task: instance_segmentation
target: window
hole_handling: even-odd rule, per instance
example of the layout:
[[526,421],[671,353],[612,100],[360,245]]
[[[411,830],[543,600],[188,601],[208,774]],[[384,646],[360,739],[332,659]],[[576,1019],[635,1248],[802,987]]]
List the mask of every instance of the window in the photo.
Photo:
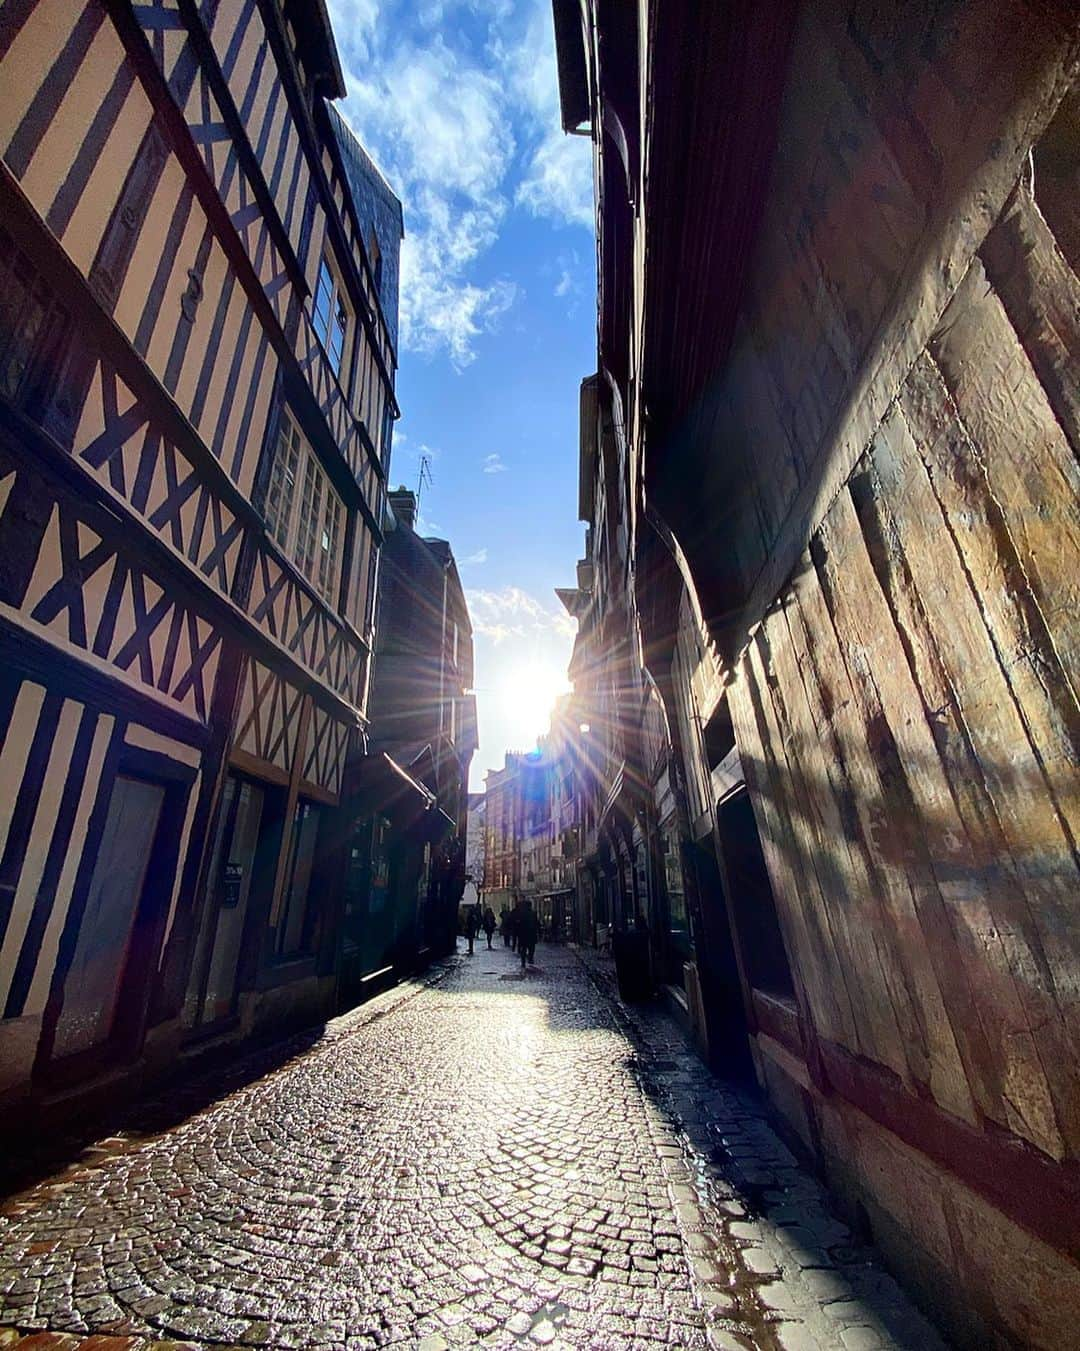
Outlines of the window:
[[344,508],[319,461],[300,433],[291,417],[284,413],[266,499],[266,519],[269,531],[277,543],[329,604],[336,605],[341,562]]
[[343,382],[342,369],[350,328],[351,316],[344,294],[344,290],[326,258],[322,258],[320,267],[314,304],[314,320],[316,330],[335,372]]
[[55,348],[57,335],[67,322],[67,313],[56,304],[52,293],[45,281],[4,230],[0,229],[0,394],[24,406],[31,401],[35,392],[32,387],[50,379],[50,348]]
[[364,637],[370,635],[374,626],[377,594],[377,585],[379,562],[378,554],[371,548],[369,552],[367,582],[367,593],[365,602],[364,623]]

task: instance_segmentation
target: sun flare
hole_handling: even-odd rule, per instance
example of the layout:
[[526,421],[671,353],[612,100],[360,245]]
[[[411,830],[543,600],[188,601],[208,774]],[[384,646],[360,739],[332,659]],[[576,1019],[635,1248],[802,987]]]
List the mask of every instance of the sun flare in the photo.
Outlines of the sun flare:
[[515,663],[500,675],[496,695],[503,721],[510,734],[510,746],[525,751],[533,746],[537,737],[547,730],[552,709],[558,696],[570,689],[565,672],[554,665],[541,660],[530,662],[523,660]]

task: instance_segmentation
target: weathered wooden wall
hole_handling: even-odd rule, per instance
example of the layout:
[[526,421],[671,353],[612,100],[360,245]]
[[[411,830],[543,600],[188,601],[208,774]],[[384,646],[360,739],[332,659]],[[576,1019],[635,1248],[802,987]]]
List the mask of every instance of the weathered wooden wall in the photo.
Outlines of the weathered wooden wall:
[[683,421],[679,436],[708,449],[683,522],[671,517],[720,650],[684,600],[672,680],[692,818],[713,805],[698,729],[713,712],[723,674],[795,985],[799,1034],[779,1041],[748,1009],[761,1079],[797,1128],[871,1212],[880,1237],[928,1288],[961,1288],[983,1334],[1057,1346],[1080,1315],[1080,764],[1077,644],[1080,627],[1080,111],[1080,24],[1069,6],[1023,0],[900,8],[840,1],[801,7],[765,212],[730,357]]
[[[1077,638],[1080,607],[1080,444],[1076,414],[1080,286],[1025,178],[989,234],[850,476],[832,503],[795,574],[743,653],[730,697],[789,951],[819,1042],[888,1071],[919,1113],[926,1102],[998,1141],[1011,1138],[1061,1165],[1060,1194],[1031,1197],[1026,1217],[1068,1246],[1066,1205],[1073,1205],[1080,1134],[1080,881],[1076,846],[1080,798]],[[1076,1281],[1065,1301],[1080,1302]]]

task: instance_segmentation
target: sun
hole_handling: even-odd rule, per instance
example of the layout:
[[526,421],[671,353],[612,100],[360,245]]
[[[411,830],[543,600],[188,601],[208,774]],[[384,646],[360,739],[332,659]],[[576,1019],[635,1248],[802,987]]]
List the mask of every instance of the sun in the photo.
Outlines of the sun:
[[497,689],[497,700],[510,747],[529,749],[548,728],[551,712],[558,696],[571,688],[564,670],[539,657],[534,660],[517,660],[500,674]]

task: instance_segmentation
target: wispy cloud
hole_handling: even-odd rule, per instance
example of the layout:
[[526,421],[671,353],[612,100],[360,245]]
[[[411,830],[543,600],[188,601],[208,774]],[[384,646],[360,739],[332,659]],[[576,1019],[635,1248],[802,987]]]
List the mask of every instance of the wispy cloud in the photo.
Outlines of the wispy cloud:
[[550,7],[538,0],[523,11],[501,0],[427,0],[418,8],[399,0],[329,0],[349,94],[342,111],[403,199],[407,221],[401,264],[401,334],[404,347],[428,356],[444,352],[459,370],[473,361],[479,336],[494,331],[522,294],[520,284],[509,277],[482,275],[482,258],[496,241],[514,204],[560,223],[592,225],[589,143],[563,136],[558,124],[556,76]]
[[503,54],[512,84],[529,111],[529,135],[522,175],[515,192],[515,201],[536,216],[547,218],[560,225],[579,225],[593,229],[593,192],[591,143],[583,138],[569,137],[562,131],[558,95],[558,83],[550,6],[542,4],[532,10],[524,38]]
[[465,593],[474,632],[487,638],[498,645],[511,638],[528,639],[541,635],[573,636],[576,631],[576,624],[568,614],[554,603],[549,606],[519,587],[509,585],[496,590],[470,589]]
[[581,143],[557,130],[549,134],[536,149],[527,173],[517,190],[516,201],[524,206],[534,215],[553,219],[556,223],[591,227],[593,223],[593,200],[591,163],[581,152]]
[[488,552],[486,547],[482,547],[461,560],[462,566],[480,565],[486,562],[488,557]]
[[484,460],[483,467],[484,474],[493,474],[506,472],[508,467],[502,460],[500,454],[496,452],[487,455]]

